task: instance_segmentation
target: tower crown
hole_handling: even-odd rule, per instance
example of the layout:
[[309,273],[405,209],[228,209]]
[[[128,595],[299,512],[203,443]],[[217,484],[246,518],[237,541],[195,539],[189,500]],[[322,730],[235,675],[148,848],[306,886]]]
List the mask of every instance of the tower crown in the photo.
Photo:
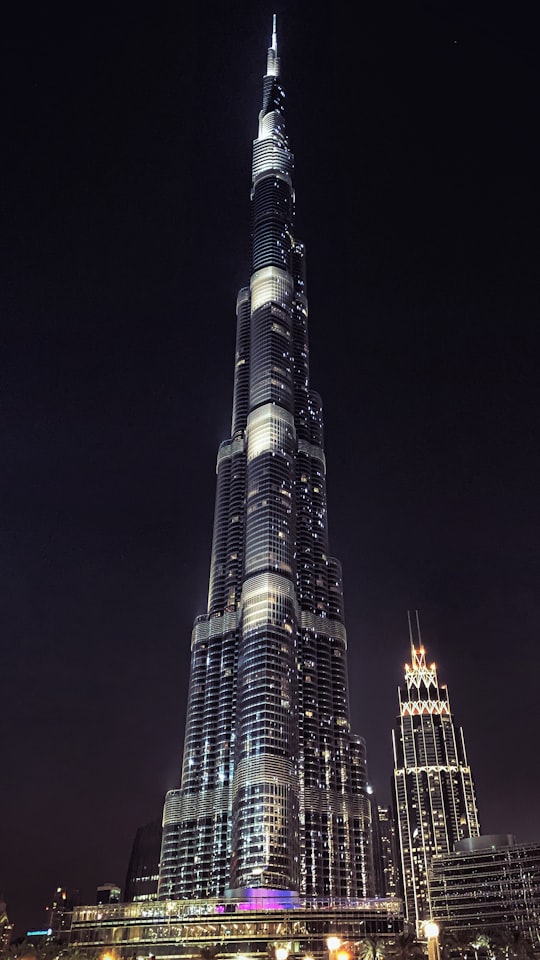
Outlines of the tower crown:
[[405,663],[406,696],[400,697],[401,705],[401,715],[440,714],[449,714],[450,710],[446,688],[441,688],[447,696],[441,696],[437,678],[436,663],[431,663],[428,667],[424,647],[416,648],[412,644],[411,649],[412,664]]
[[421,683],[428,687],[432,685],[438,687],[436,667],[436,663],[432,663],[428,666],[426,662],[426,653],[424,647],[416,648],[412,645],[411,650],[412,664],[405,663],[405,677],[408,690],[413,686],[420,687]]

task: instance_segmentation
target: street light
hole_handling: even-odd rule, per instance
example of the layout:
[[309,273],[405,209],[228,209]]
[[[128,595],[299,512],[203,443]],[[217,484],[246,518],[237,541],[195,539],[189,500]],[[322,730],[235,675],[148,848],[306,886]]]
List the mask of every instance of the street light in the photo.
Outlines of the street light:
[[280,945],[275,947],[275,954],[276,960],[287,960],[289,953],[289,948],[284,945]]
[[337,960],[336,955],[341,945],[341,939],[335,935],[329,935],[326,942],[329,953],[329,960]]
[[428,960],[440,960],[439,935],[440,930],[438,924],[432,920],[424,922],[424,933],[427,938],[428,944]]

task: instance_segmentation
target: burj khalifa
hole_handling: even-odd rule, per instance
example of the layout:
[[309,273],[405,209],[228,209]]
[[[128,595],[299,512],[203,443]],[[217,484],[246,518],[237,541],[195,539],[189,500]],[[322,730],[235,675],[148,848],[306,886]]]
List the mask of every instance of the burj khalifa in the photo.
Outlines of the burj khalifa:
[[274,17],[252,164],[251,211],[252,259],[250,281],[237,296],[237,326],[231,435],[221,443],[217,457],[217,483],[207,611],[196,618],[192,633],[191,666],[181,784],[166,795],[158,897],[177,900],[219,897],[251,888],[278,890],[337,899],[367,897],[373,893],[370,802],[367,794],[365,742],[351,731],[341,566],[329,552],[322,405],[310,382],[304,245],[296,238],[292,153],[289,146]]

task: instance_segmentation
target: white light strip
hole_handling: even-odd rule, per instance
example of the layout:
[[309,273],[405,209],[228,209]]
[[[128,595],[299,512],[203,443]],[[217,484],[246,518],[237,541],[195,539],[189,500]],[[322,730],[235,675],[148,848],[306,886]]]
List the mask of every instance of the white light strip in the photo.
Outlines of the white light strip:
[[275,302],[286,308],[291,302],[294,290],[292,277],[286,271],[274,266],[265,267],[253,274],[250,281],[251,293],[251,313],[267,303]]

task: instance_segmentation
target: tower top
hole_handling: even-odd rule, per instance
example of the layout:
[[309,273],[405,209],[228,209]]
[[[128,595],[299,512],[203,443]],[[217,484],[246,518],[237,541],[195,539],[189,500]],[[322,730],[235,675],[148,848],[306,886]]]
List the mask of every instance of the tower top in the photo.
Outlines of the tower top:
[[427,664],[426,659],[426,652],[424,647],[416,648],[412,645],[411,652],[411,664],[405,664],[405,677],[408,689],[412,686],[418,689],[422,683],[428,689],[431,685],[438,687],[436,667],[436,663]]
[[405,678],[407,682],[407,686],[409,690],[413,686],[418,688],[423,683],[427,689],[432,685],[437,687],[437,679],[436,664],[432,663],[428,665],[426,661],[426,652],[422,641],[418,609],[415,613],[417,640],[414,637],[410,611],[407,611],[411,652],[411,664],[405,664]]
[[272,23],[272,32],[271,45],[268,50],[267,61],[267,69],[266,76],[279,76],[279,60],[277,50],[277,15],[274,13]]
[[[411,657],[414,665],[416,651],[415,646],[415,640],[413,634],[413,628],[411,618],[411,613],[408,609],[407,613],[409,632],[410,645],[411,649]],[[416,628],[418,641],[418,645],[423,653],[423,649],[418,610],[415,611]]]

